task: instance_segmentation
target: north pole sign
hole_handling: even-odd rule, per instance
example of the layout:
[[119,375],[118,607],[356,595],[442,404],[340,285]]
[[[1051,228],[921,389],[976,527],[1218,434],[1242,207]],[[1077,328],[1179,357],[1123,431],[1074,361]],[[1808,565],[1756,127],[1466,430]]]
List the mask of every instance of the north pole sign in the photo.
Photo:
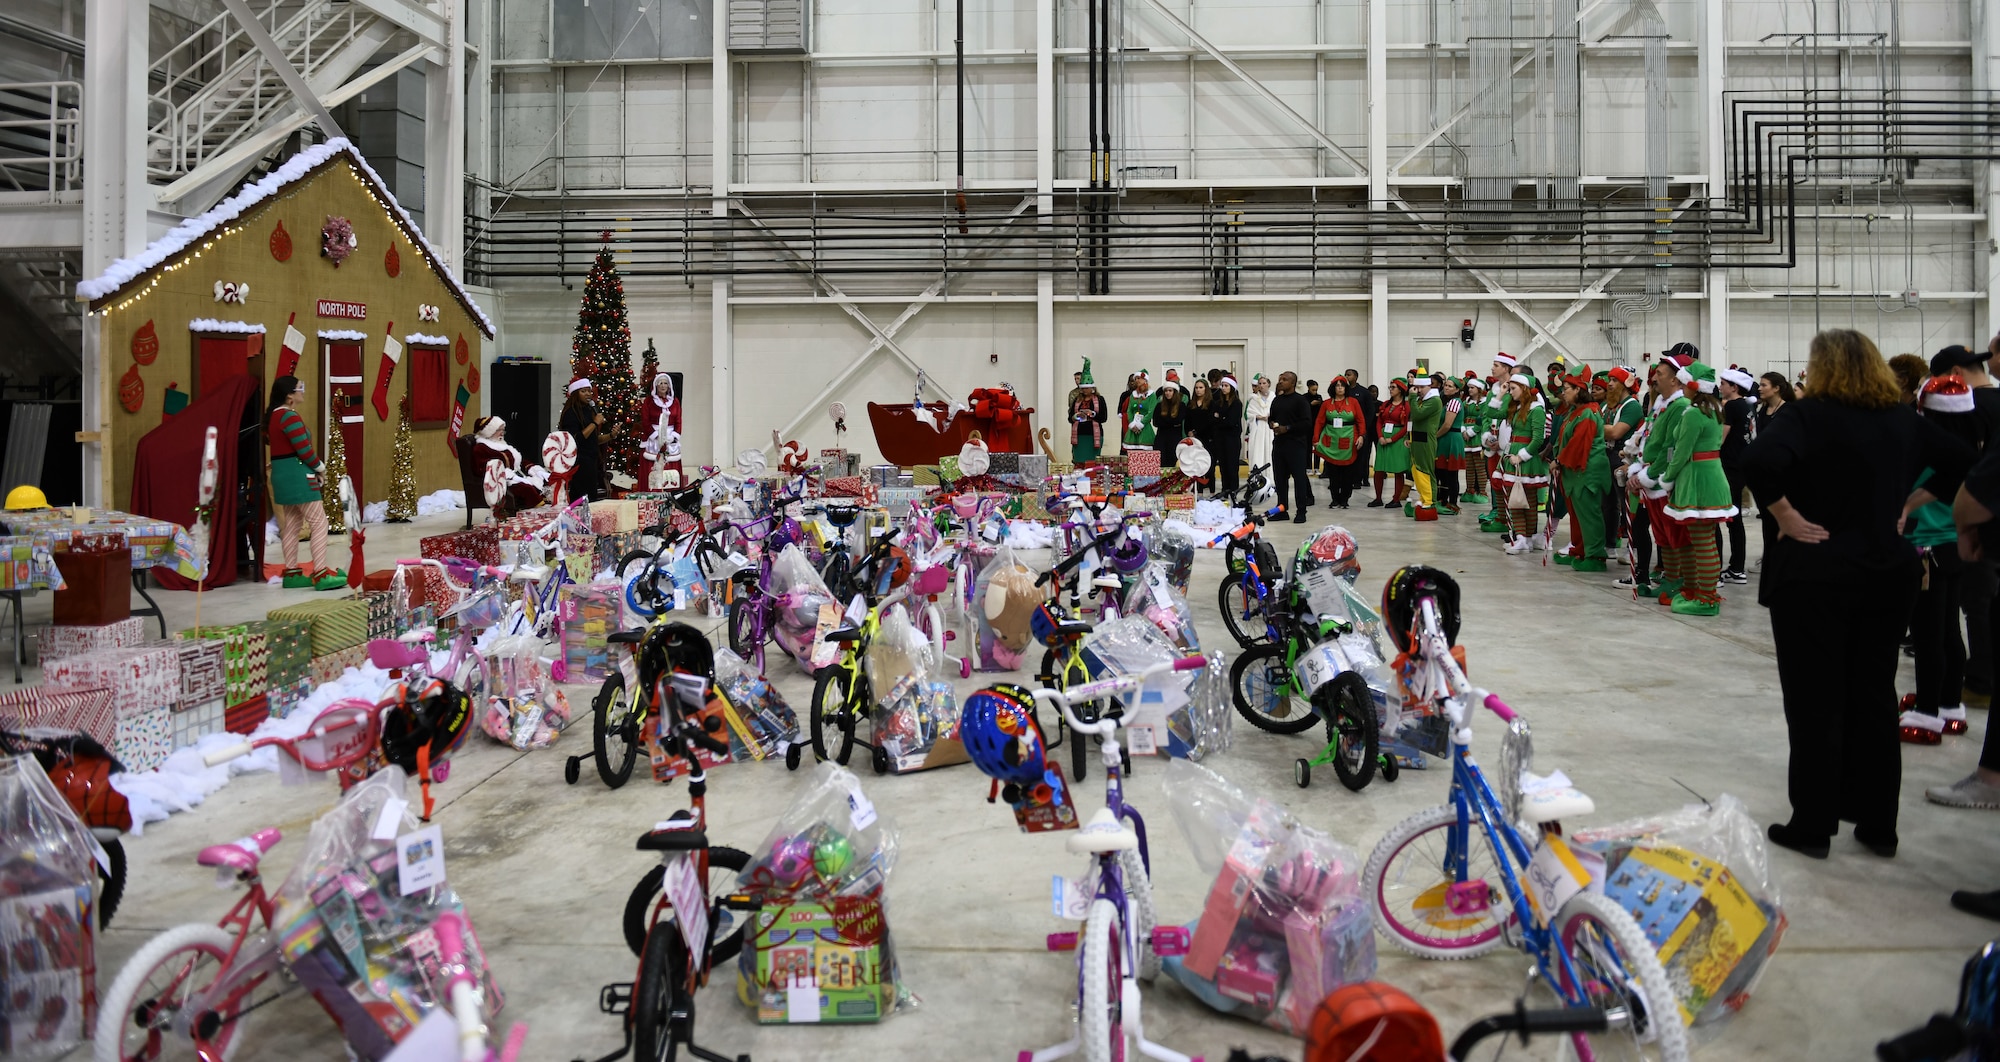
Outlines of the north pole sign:
[[367,304],[323,299],[317,301],[317,316],[321,318],[330,318],[363,320],[367,318]]

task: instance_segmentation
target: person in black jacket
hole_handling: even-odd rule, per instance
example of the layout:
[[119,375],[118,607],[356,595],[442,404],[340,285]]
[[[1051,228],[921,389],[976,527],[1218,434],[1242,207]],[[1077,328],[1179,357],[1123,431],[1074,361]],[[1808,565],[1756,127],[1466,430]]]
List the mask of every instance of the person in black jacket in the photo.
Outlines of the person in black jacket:
[[1216,444],[1211,453],[1218,469],[1218,486],[1222,493],[1236,492],[1240,484],[1244,423],[1244,404],[1238,390],[1236,378],[1225,374],[1217,383],[1212,402],[1214,410],[1214,427]]
[[[1304,395],[1298,393],[1298,379],[1296,373],[1287,370],[1278,377],[1277,393],[1272,402],[1270,421],[1273,432],[1272,478],[1281,510],[1290,514],[1294,523],[1305,523],[1307,511],[1314,502],[1309,473],[1310,442],[1316,409]],[[1288,482],[1293,492],[1288,496]]]
[[[1899,640],[1911,616],[1921,572],[1917,551],[1900,533],[1903,514],[1934,498],[1953,499],[1973,459],[1972,449],[1903,403],[1900,389],[1872,340],[1852,330],[1829,330],[1811,340],[1808,368],[1812,391],[1774,417],[1738,459],[1744,482],[1778,524],[1779,536],[1763,563],[1758,602],[1769,608],[1790,748],[1788,787],[1793,817],[1767,828],[1771,842],[1815,858],[1825,858],[1841,821],[1854,822],[1856,840],[1878,856],[1894,856],[1901,768],[1896,686]],[[1912,487],[1926,468],[1932,473],[1921,491]]]
[[1155,432],[1154,449],[1162,455],[1162,470],[1174,464],[1179,445],[1188,433],[1189,406],[1187,396],[1176,383],[1169,381],[1161,384],[1159,401],[1154,410],[1153,421]]
[[1363,388],[1358,381],[1358,370],[1348,369],[1345,374],[1350,383],[1349,392],[1361,406],[1362,416],[1361,448],[1355,464],[1365,480],[1371,467],[1374,442],[1378,428],[1377,415],[1379,401],[1372,390]]

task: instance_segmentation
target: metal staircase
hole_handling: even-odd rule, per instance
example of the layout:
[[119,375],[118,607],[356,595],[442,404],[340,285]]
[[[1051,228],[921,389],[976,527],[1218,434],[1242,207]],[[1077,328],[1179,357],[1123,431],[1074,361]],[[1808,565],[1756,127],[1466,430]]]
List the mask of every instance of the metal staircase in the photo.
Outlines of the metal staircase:
[[81,252],[75,249],[0,250],[0,302],[13,312],[14,327],[20,328],[5,366],[13,376],[55,376],[75,373],[80,370],[83,335],[83,305],[74,298],[81,271]]

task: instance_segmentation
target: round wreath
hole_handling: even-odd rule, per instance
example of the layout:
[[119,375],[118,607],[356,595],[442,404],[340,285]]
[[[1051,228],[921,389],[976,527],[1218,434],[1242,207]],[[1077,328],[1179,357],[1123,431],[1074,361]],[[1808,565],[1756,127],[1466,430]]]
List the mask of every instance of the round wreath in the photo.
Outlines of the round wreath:
[[336,268],[358,247],[358,240],[348,218],[337,216],[327,216],[321,234],[322,241],[321,255],[331,259]]

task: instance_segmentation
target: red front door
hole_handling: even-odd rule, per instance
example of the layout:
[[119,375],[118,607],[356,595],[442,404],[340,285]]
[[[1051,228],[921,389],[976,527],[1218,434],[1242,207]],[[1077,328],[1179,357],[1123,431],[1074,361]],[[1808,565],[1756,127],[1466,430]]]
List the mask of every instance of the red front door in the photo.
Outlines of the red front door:
[[364,436],[362,346],[359,342],[330,340],[325,343],[325,377],[328,389],[327,418],[329,437],[333,425],[337,424],[342,433],[347,472],[358,498],[367,499],[363,478],[364,456]]

